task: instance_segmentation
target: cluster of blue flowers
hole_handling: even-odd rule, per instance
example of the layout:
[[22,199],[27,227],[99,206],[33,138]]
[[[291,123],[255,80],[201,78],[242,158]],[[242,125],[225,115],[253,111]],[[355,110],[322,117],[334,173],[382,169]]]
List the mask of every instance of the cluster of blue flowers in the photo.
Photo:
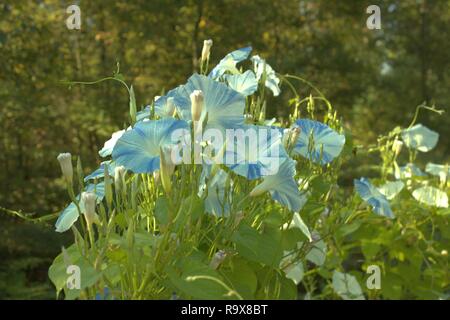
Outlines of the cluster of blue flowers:
[[[416,177],[425,177],[428,175],[411,162],[401,167],[394,163],[395,168],[394,175],[396,181],[389,181],[384,185],[377,187],[372,184],[367,178],[355,179],[354,184],[356,191],[364,201],[370,205],[375,213],[392,219],[396,216],[392,211],[388,200],[392,199],[404,189],[405,183],[401,180],[409,180]],[[392,148],[395,156],[398,156],[404,144],[409,149],[415,152],[427,152],[433,149],[437,144],[440,135],[419,123],[406,129],[402,130],[400,134],[402,140],[395,139]],[[422,187],[414,191],[413,195],[418,201],[426,204],[444,208],[448,207],[448,200],[446,194],[440,190],[433,187]],[[426,169],[427,173],[438,176],[446,181],[449,170],[447,166],[428,163]]]
[[[132,127],[116,132],[99,153],[103,157],[111,156],[112,160],[104,161],[98,169],[85,178],[86,181],[102,179],[106,166],[110,174],[114,174],[114,167],[124,166],[128,172],[148,174],[160,170],[163,153],[193,142],[190,136],[195,120],[202,124],[204,132],[211,130],[225,135],[228,130],[255,131],[257,152],[246,147],[241,141],[223,139],[222,156],[233,161],[224,163],[230,171],[249,180],[263,180],[251,191],[250,196],[255,196],[268,192],[273,199],[294,212],[298,212],[306,201],[306,193],[300,189],[296,180],[296,161],[289,156],[299,155],[319,165],[326,165],[340,154],[345,143],[345,137],[324,124],[313,120],[301,119],[295,122],[292,128],[286,129],[278,127],[257,125],[246,123],[245,109],[246,105],[246,97],[255,93],[259,86],[266,86],[276,96],[280,94],[280,79],[270,65],[257,55],[250,58],[254,69],[241,72],[238,68],[238,64],[249,59],[252,48],[248,47],[228,53],[208,75],[193,74],[185,84],[168,91],[166,95],[156,99],[152,105],[145,108],[137,114],[137,121]],[[228,170],[210,170],[216,160],[207,162],[207,155],[202,154],[202,172],[199,195],[205,194],[205,211],[220,216],[229,215],[230,206],[223,203],[226,185],[230,178]],[[62,214],[56,223],[57,231],[62,232],[69,229],[79,216],[75,206],[71,204]],[[196,120],[192,97],[200,92],[202,93],[200,116]],[[272,162],[267,160],[267,154],[275,155],[276,168],[269,168]],[[96,188],[99,202],[103,197],[99,183]],[[292,148],[287,152],[286,141],[291,143]],[[197,141],[193,143],[203,144],[209,141]],[[150,119],[152,114],[156,115],[157,120]],[[220,154],[220,147],[214,154]],[[272,132],[268,135],[262,132]]]

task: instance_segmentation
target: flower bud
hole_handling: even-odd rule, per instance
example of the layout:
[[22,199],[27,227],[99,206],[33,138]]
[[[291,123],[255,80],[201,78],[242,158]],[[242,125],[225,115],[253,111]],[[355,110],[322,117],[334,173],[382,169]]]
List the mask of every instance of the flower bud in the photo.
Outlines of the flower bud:
[[210,38],[209,40],[204,40],[202,51],[201,61],[203,62],[208,60],[210,55],[210,50],[213,44],[213,42]]
[[116,189],[117,190],[121,190],[124,184],[124,181],[126,170],[124,166],[119,166],[114,168],[114,181]]
[[172,153],[172,148],[167,146],[160,148],[160,176],[163,187],[167,194],[171,192],[171,177],[173,173],[175,168],[175,164],[173,162],[171,157]]
[[393,153],[394,151],[395,156],[397,156],[399,155],[401,151],[403,146],[403,142],[399,140],[395,139],[397,140],[394,140],[392,147]]
[[62,173],[66,180],[69,184],[72,184],[73,178],[73,174],[72,157],[70,153],[62,153],[58,155],[57,159],[59,162],[61,167]]
[[94,223],[99,223],[99,219],[97,215],[95,210],[96,208],[96,199],[97,197],[95,193],[91,192],[83,192],[81,196],[81,199],[84,205],[84,215],[88,225],[89,226]]
[[214,256],[211,261],[210,264],[210,266],[211,268],[216,270],[225,259],[227,255],[225,251],[221,250],[219,250]]
[[194,122],[199,121],[203,110],[204,104],[204,96],[202,91],[200,90],[194,90],[190,95],[191,105],[191,109],[192,119]]

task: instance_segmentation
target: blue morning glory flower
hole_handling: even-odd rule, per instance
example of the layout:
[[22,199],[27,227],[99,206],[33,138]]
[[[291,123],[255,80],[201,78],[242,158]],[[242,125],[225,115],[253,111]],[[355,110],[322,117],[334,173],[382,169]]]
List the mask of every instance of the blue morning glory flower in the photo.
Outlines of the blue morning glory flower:
[[252,47],[248,46],[250,47],[245,47],[234,51],[228,54],[220,61],[218,65],[215,66],[209,75],[212,79],[216,79],[220,77],[227,72],[230,72],[234,74],[239,73],[236,67],[237,63],[241,62],[247,59],[250,54]]
[[418,124],[402,131],[402,139],[405,143],[407,147],[411,149],[415,149],[421,152],[427,152],[431,150],[435,147],[437,143],[439,138],[439,134],[437,132],[433,131],[426,127],[421,124]]
[[85,182],[92,180],[99,179],[104,177],[105,168],[106,166],[108,168],[108,172],[111,177],[113,177],[115,172],[115,167],[116,167],[115,163],[110,160],[109,161],[105,161],[101,163],[98,169],[97,169],[87,176],[84,179]]
[[[77,220],[79,216],[78,210],[74,202],[71,202],[63,211],[58,218],[55,224],[56,231],[61,233],[66,231],[71,228],[71,227]],[[86,188],[85,192],[94,192],[97,197],[97,203],[100,203],[103,199],[105,195],[105,186],[104,182],[97,184],[89,184]],[[79,194],[76,198],[79,203],[79,206],[82,214],[85,210],[83,200]]]
[[245,125],[241,128],[235,129],[233,138],[233,141],[227,141],[226,150],[224,156],[224,163],[233,171],[237,174],[245,177],[250,180],[259,178],[265,176],[272,175],[278,171],[280,165],[287,158],[287,154],[281,142],[281,134],[278,128],[250,125]]
[[135,173],[150,173],[158,169],[160,165],[160,147],[170,144],[176,144],[183,134],[183,130],[190,130],[189,125],[184,121],[171,118],[167,118],[159,120],[152,120],[144,122],[137,122],[133,129],[126,132],[123,135],[117,142],[113,150],[112,157],[118,166],[122,165],[127,169]]
[[284,161],[283,161],[276,174],[264,177],[262,183],[258,185],[251,191],[250,196],[256,196],[268,191],[269,191],[273,199],[286,207],[290,210],[298,213],[307,201],[306,193],[301,193],[295,180],[295,161],[289,158]]
[[364,178],[360,178],[359,180],[357,179],[354,180],[354,185],[357,192],[365,202],[372,206],[374,212],[379,215],[387,217],[391,219],[395,217],[390,207],[390,205],[386,197],[374,186],[370,183],[368,179]]
[[212,165],[204,165],[202,173],[200,180],[200,186],[198,194],[201,197],[207,191],[207,195],[204,202],[205,206],[205,211],[211,214],[215,215],[219,217],[224,217],[229,216],[230,208],[230,198],[226,199],[225,192],[226,194],[226,186],[229,176],[224,170],[220,169],[211,177],[211,173]]
[[272,91],[274,96],[278,96],[281,91],[279,87],[280,79],[277,77],[275,72],[271,66],[267,64],[265,60],[261,58],[257,54],[251,58],[254,66],[254,72],[255,70],[257,80],[259,81],[265,72],[265,79],[266,77],[265,86]]
[[244,95],[244,96],[248,96],[252,94],[257,90],[258,82],[255,75],[252,71],[248,70],[241,74],[229,75],[225,75],[225,78],[230,88]]
[[[300,119],[295,122],[294,127],[299,127],[301,131],[294,148],[294,153],[299,154],[306,158],[311,160],[316,163],[319,163],[323,165],[329,163],[340,154],[345,143],[345,136],[336,132],[323,123],[307,119]],[[310,146],[310,142],[311,134],[314,145]]]
[[190,94],[196,90],[201,90],[204,96],[204,106],[200,120],[201,122],[206,117],[206,113],[208,114],[207,125],[205,129],[210,128],[225,129],[238,127],[244,123],[244,118],[243,114],[245,106],[245,97],[233,90],[223,83],[218,82],[202,75],[194,74],[188,80],[186,84],[175,89],[169,94],[173,95],[176,106],[182,119],[189,121],[192,119]]

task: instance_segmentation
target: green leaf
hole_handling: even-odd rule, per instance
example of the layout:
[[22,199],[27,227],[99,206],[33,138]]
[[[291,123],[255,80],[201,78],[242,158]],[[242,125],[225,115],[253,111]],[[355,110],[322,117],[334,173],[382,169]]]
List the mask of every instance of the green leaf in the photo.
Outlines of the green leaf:
[[232,237],[232,241],[236,244],[237,251],[244,257],[252,261],[259,262],[267,266],[278,267],[280,261],[282,257],[282,249],[281,232],[280,230],[267,228],[263,233],[260,233],[256,230],[244,224],[242,224]]
[[332,285],[334,290],[342,299],[347,300],[365,300],[362,290],[358,282],[355,277],[349,274],[338,272],[340,271],[334,271],[332,279]]
[[94,269],[93,267],[86,259],[82,258],[76,264],[80,269],[80,275],[81,285],[79,290],[75,289],[69,289],[66,287],[64,288],[65,296],[66,300],[72,300],[78,298],[83,290],[90,287],[94,286],[95,284],[100,278],[102,274],[101,272]]
[[169,222],[169,205],[168,200],[165,196],[161,196],[156,200],[155,207],[155,217],[158,223],[162,225],[167,225]]
[[56,287],[57,295],[62,290],[63,290],[66,285],[67,277],[68,279],[67,268],[68,266],[74,264],[80,259],[80,255],[77,246],[74,244],[68,248],[63,250],[63,252],[58,255],[54,260],[48,271],[49,278]]
[[257,275],[259,282],[258,290],[256,294],[256,299],[270,299],[289,300],[293,300],[297,299],[297,287],[294,282],[286,277],[284,273],[269,267],[265,267],[258,270]]
[[[93,286],[98,280],[102,273],[96,270],[95,270],[87,260],[80,256],[78,249],[76,245],[73,245],[56,257],[49,269],[49,277],[55,286],[58,294],[62,290],[64,290],[66,299],[74,299],[78,297],[83,289]],[[72,275],[67,273],[67,268],[71,265],[79,266],[80,272],[80,289],[71,289],[67,288],[67,280]]]
[[257,288],[257,279],[256,275],[254,271],[249,265],[246,261],[240,258],[234,258],[232,264],[232,268],[223,271],[224,277],[237,292],[245,299],[253,299]]

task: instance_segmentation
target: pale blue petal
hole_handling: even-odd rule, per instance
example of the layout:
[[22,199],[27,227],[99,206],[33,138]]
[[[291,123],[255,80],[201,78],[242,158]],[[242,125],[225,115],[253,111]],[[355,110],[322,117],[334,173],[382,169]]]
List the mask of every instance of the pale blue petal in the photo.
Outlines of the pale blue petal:
[[77,220],[79,216],[78,210],[75,204],[72,201],[63,211],[58,218],[55,225],[56,229],[56,232],[60,232],[61,233],[66,231],[71,228],[71,227]]
[[[299,137],[294,148],[294,152],[316,163],[319,163],[323,165],[329,163],[338,156],[341,152],[345,143],[345,136],[336,132],[323,123],[307,119],[302,119],[295,122],[294,127],[299,127],[301,130]],[[310,147],[310,138],[311,134],[313,139],[314,145]],[[310,148],[313,152],[309,152]]]
[[121,130],[113,133],[111,138],[107,141],[105,143],[103,147],[99,152],[99,154],[101,157],[105,157],[110,156],[115,145],[125,131],[126,130]]
[[305,193],[300,193],[298,186],[295,180],[295,172],[296,174],[295,166],[296,162],[288,157],[282,163],[278,171],[275,175],[264,177],[264,183],[269,191],[273,199],[289,209],[290,210],[298,213],[306,202],[307,198]]
[[248,96],[252,94],[257,90],[258,82],[253,71],[248,70],[242,74],[230,75],[226,75],[225,78],[230,88],[244,95],[244,96]]
[[270,175],[277,171],[282,162],[288,157],[286,152],[281,142],[282,133],[281,135],[279,128],[262,126],[249,125],[245,125],[235,131],[235,133],[242,132],[242,134],[236,134],[233,141],[227,141],[227,146],[224,158],[224,163],[234,172],[250,180],[256,179],[265,176]]
[[[72,226],[77,220],[79,216],[79,213],[75,203],[71,202],[63,211],[58,218],[55,224],[56,232],[64,232],[71,228]],[[85,192],[94,192],[97,196],[96,202],[100,203],[103,199],[105,195],[105,187],[104,182],[97,184],[89,184],[86,188]],[[79,203],[81,213],[84,213],[84,204],[79,194],[76,198]]]
[[204,97],[204,109],[202,115],[203,120],[208,113],[208,119],[206,129],[210,128],[225,129],[238,127],[244,123],[244,118],[243,114],[245,106],[245,97],[230,88],[224,84],[213,80],[203,75],[194,74],[189,79],[186,85],[177,88],[174,94],[175,107],[179,108],[179,113],[184,120],[189,121],[191,120],[190,94],[195,90],[202,90]]
[[136,121],[139,122],[140,122],[146,119],[150,119],[149,118],[151,114],[151,106],[146,106],[143,110],[139,111],[136,115]]
[[354,185],[357,192],[365,202],[372,206],[374,212],[379,215],[387,217],[391,219],[395,217],[391,209],[388,201],[384,195],[365,178],[360,178],[359,180],[355,179],[354,181]]
[[245,47],[234,51],[228,54],[220,61],[218,65],[215,66],[209,75],[212,79],[216,79],[220,77],[227,72],[238,73],[238,71],[236,68],[237,63],[241,62],[247,59],[250,54],[252,47],[248,46],[250,47]]
[[116,167],[115,163],[110,160],[109,161],[105,161],[100,164],[100,167],[84,178],[85,183],[86,182],[90,180],[100,179],[104,177],[105,167],[106,165],[108,168],[108,172],[111,177],[114,177],[115,171],[115,167]]
[[[171,90],[164,96],[156,98],[154,103],[155,113],[158,116],[162,118],[169,118],[173,116],[169,111],[167,107],[167,98],[174,98],[174,103],[177,110],[186,110],[190,107],[191,103],[189,97],[186,97],[181,94],[183,89],[183,84]],[[142,120],[150,118],[151,110],[151,106],[146,106],[142,111],[138,112],[137,117],[137,121],[142,121]],[[185,116],[181,118],[186,118]]]
[[243,61],[247,59],[249,56],[252,50],[252,47],[250,46],[246,47],[244,47],[236,50],[228,54],[232,59],[238,63]]
[[402,139],[405,143],[407,147],[411,149],[415,149],[422,152],[427,152],[434,148],[437,143],[439,138],[439,134],[422,125],[423,124],[418,124],[410,128],[403,130],[402,135]]
[[168,144],[176,144],[178,141],[172,141],[172,134],[175,130],[180,129],[189,130],[189,126],[185,121],[168,118],[137,123],[133,129],[126,132],[118,141],[113,151],[112,156],[118,166],[122,165],[127,169],[135,173],[149,173],[159,169],[159,160],[160,146]]
[[279,87],[280,80],[273,69],[265,60],[261,58],[257,54],[251,58],[258,82],[265,72],[265,79],[266,77],[265,86],[273,92],[274,96],[278,96],[281,91]]

